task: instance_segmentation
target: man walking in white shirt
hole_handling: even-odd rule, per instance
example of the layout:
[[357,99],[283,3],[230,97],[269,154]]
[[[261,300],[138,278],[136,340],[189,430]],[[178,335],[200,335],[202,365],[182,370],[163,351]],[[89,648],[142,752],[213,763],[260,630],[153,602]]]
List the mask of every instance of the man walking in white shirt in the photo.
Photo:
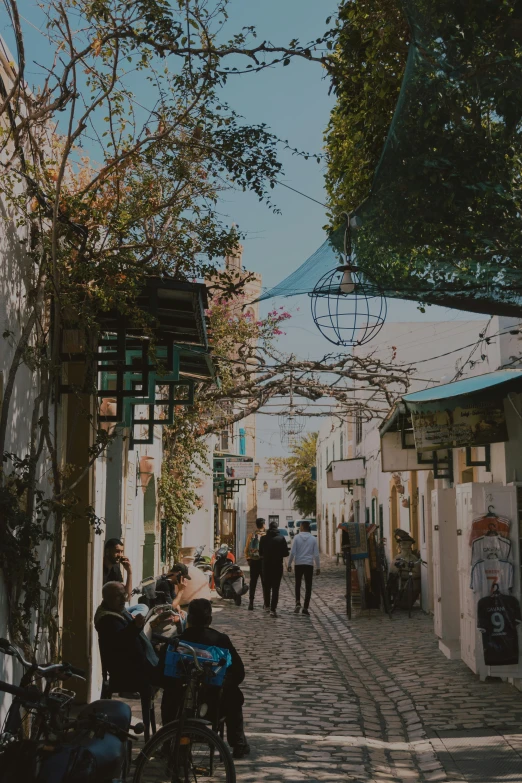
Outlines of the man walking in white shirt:
[[288,564],[288,571],[291,571],[293,561],[295,560],[295,598],[296,600],[295,613],[299,613],[301,609],[300,596],[301,598],[301,585],[303,577],[305,582],[305,596],[302,614],[309,615],[309,606],[312,590],[313,572],[314,562],[316,566],[316,575],[320,575],[320,565],[318,545],[317,540],[310,532],[310,522],[303,520],[300,526],[300,532],[294,538]]

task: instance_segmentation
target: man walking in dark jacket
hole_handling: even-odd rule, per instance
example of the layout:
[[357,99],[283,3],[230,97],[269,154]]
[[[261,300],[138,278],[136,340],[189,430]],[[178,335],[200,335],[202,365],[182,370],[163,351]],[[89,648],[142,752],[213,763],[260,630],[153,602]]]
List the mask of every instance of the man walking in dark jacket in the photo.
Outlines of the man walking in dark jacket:
[[275,618],[278,602],[280,585],[283,573],[283,561],[289,554],[287,543],[285,539],[278,531],[278,523],[272,520],[269,525],[269,529],[265,536],[260,540],[260,553],[262,562],[263,585],[265,609],[270,611],[270,616]]

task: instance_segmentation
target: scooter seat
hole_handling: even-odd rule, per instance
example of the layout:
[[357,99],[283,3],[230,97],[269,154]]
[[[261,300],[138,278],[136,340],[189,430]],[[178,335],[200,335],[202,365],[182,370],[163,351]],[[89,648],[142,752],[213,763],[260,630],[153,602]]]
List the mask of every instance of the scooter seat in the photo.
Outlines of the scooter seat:
[[129,705],[122,701],[106,699],[102,699],[93,702],[85,706],[79,713],[79,720],[84,719],[94,714],[102,714],[106,716],[109,721],[124,731],[128,732],[130,727],[132,714]]
[[[67,742],[57,747],[55,751],[45,758],[42,762],[36,783],[55,783],[60,780],[66,783],[75,783],[91,781],[98,783],[121,780],[126,757],[127,745],[125,738],[120,738],[108,731],[101,732],[100,736],[93,736],[90,729],[81,727]],[[85,719],[93,714],[104,715],[109,721],[125,731],[129,730],[131,719],[131,711],[129,706],[123,702],[115,700],[98,700],[86,706],[79,712],[78,719]]]

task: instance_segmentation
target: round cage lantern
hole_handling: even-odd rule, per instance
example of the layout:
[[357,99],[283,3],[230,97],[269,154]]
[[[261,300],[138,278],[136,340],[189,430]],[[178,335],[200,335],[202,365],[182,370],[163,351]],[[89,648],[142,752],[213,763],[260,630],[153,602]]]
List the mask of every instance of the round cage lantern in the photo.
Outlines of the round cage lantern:
[[386,300],[380,287],[365,271],[363,276],[356,266],[345,264],[327,273],[319,280],[310,296],[312,314],[315,324],[326,339],[337,346],[356,346],[365,344],[376,336],[385,322],[387,309]]
[[294,410],[289,410],[291,411],[279,415],[280,438],[282,443],[291,446],[297,443],[305,427],[305,419]]
[[381,329],[386,319],[387,305],[382,289],[371,275],[358,269],[352,261],[351,226],[357,224],[357,218],[352,218],[348,213],[344,213],[346,220],[346,228],[344,238],[344,263],[326,274],[319,280],[310,296],[312,315],[315,323],[319,330],[328,341],[338,346],[358,346],[363,345],[373,339]]

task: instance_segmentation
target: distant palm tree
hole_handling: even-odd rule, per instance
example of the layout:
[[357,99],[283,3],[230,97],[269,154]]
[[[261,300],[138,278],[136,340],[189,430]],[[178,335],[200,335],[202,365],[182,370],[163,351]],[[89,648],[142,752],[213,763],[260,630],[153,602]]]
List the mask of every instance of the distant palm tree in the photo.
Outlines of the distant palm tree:
[[284,478],[288,489],[293,498],[295,507],[304,517],[315,516],[316,510],[316,481],[312,477],[312,470],[316,465],[316,449],[318,432],[311,432],[303,436],[291,449],[292,455],[284,460],[285,469]]

